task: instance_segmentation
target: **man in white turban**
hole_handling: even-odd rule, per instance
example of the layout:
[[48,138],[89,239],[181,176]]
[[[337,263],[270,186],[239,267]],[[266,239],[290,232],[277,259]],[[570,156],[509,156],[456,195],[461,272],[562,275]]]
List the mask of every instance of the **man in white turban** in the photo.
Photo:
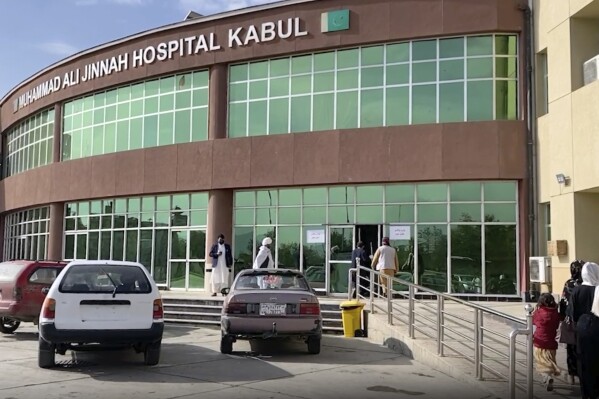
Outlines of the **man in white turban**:
[[272,243],[272,239],[269,237],[265,237],[262,241],[262,245],[259,249],[258,253],[254,261],[253,265],[253,269],[266,268],[274,268],[274,263],[271,252],[270,247]]

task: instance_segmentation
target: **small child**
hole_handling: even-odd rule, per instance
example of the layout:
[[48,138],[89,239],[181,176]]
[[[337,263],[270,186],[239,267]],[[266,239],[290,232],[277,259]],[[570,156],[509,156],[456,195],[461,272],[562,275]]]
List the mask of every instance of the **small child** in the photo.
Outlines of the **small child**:
[[560,375],[560,370],[556,362],[556,352],[558,345],[556,338],[560,320],[557,304],[552,294],[548,293],[543,293],[540,297],[533,315],[533,323],[536,328],[533,335],[534,351],[534,355],[537,371],[544,376],[544,381],[547,391],[553,391],[553,377]]

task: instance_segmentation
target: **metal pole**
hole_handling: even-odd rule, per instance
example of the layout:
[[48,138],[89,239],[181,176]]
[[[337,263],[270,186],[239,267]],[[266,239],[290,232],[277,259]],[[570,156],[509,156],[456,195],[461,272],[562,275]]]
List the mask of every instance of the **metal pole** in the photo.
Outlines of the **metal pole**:
[[415,287],[413,285],[409,285],[409,290],[408,317],[409,337],[413,339],[414,337],[414,325],[415,321],[414,306],[414,291]]
[[533,321],[532,317],[533,307],[530,303],[525,306],[525,310],[527,313],[527,377],[527,395],[528,399],[533,399],[533,352],[534,351],[533,344]]
[[508,363],[509,369],[508,379],[509,395],[509,399],[515,399],[515,389],[516,385],[515,381],[516,377],[516,338],[518,334],[519,330],[514,330],[510,332],[509,339],[509,359]]
[[480,353],[479,354],[479,371],[480,379],[483,380],[484,378],[483,374],[484,352],[484,313],[481,309],[479,316],[479,349]]
[[374,299],[374,270],[372,269],[369,270],[370,276],[370,309],[371,313],[375,314],[375,309],[373,305]]
[[393,326],[393,319],[392,300],[391,302],[392,296],[392,289],[391,291],[392,284],[392,280],[391,276],[387,275],[386,276],[386,281],[387,305],[388,319],[388,323]]
[[355,270],[356,269],[350,268],[349,267],[348,276],[348,283],[349,281],[348,288],[348,300],[351,300],[352,288],[352,275]]
[[479,380],[481,379],[480,370],[479,366],[481,361],[480,356],[480,349],[479,332],[480,328],[479,323],[480,322],[479,317],[479,310],[475,308],[474,313],[474,319],[473,323],[474,327],[474,357],[475,371],[476,379]]
[[443,356],[444,326],[444,298],[438,294],[437,297],[437,304],[438,308],[437,315],[437,348],[439,356]]

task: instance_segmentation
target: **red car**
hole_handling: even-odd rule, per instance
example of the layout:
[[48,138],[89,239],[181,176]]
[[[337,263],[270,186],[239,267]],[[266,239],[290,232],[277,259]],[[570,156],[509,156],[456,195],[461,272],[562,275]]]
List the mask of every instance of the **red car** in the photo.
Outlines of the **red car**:
[[42,289],[50,287],[60,272],[68,262],[56,261],[15,260],[0,263],[0,332],[7,334],[13,333],[19,326],[21,322],[33,322],[37,324],[42,304],[45,298],[47,290]]

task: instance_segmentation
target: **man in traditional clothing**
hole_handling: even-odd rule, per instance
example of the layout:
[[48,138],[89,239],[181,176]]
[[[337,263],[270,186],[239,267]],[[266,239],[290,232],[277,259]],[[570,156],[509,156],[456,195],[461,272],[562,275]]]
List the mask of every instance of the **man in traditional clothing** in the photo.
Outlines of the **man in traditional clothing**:
[[[212,259],[212,277],[211,282],[212,296],[217,296],[217,293],[222,291],[222,289],[228,287],[229,283],[229,276],[233,262],[232,254],[230,245],[225,242],[225,238],[223,234],[219,234],[217,243],[212,246],[209,254]],[[224,292],[222,295],[225,296]]]
[[272,239],[269,237],[265,237],[262,241],[262,245],[259,249],[259,251],[254,261],[253,265],[253,269],[264,268],[274,268],[274,263],[271,252],[270,247],[272,243]]

